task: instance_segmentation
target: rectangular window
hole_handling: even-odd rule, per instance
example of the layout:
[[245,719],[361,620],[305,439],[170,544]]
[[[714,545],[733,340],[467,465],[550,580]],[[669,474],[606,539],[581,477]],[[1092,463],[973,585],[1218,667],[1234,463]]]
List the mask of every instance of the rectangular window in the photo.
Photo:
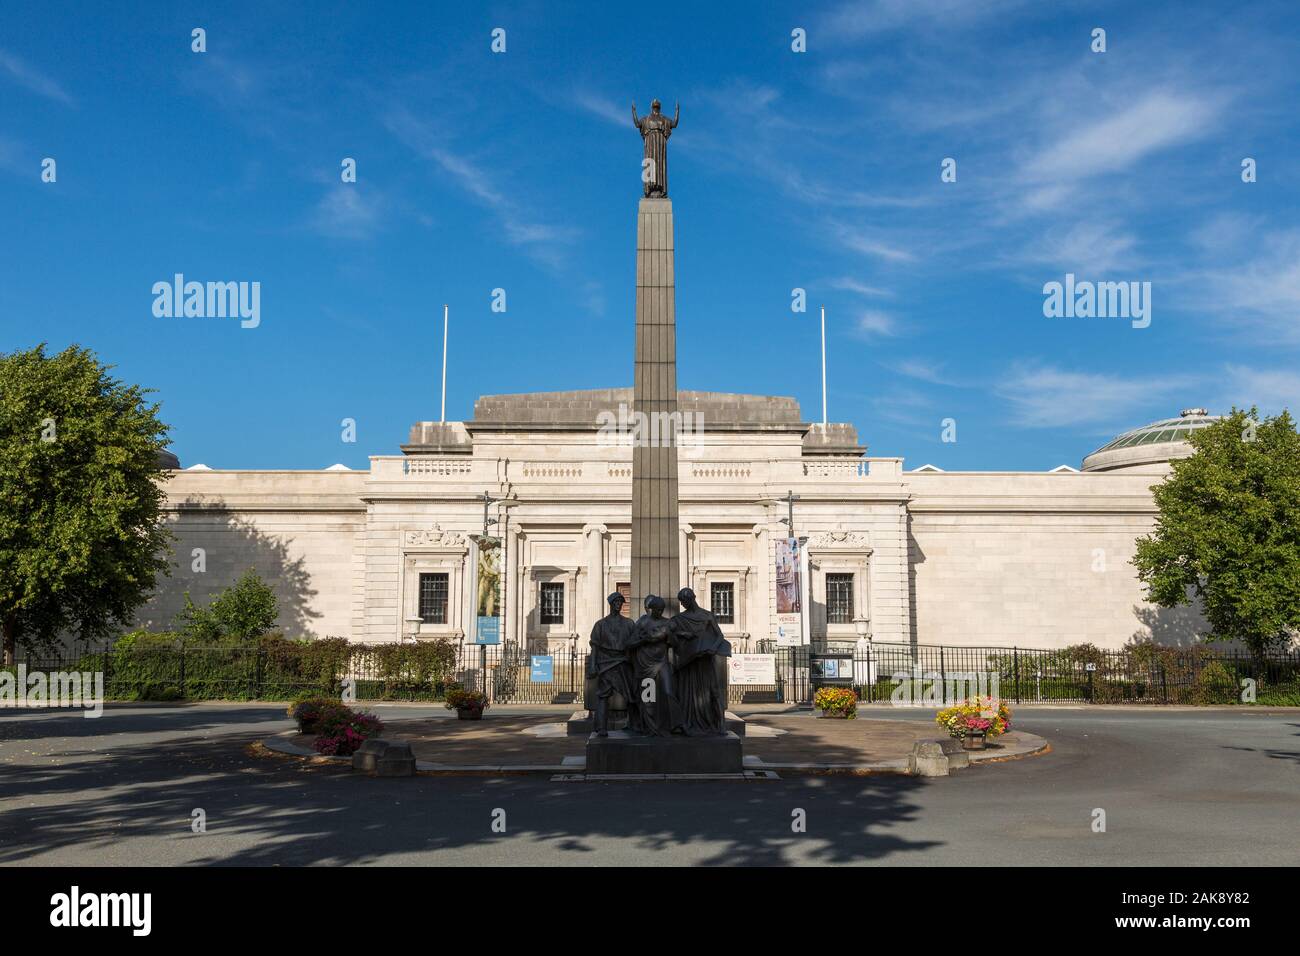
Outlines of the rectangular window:
[[826,578],[826,593],[827,621],[831,624],[852,624],[854,617],[854,575],[850,573],[827,573]]
[[720,624],[735,624],[734,597],[734,582],[712,582],[710,586],[710,608]]
[[565,619],[564,614],[564,583],[542,583],[540,587],[540,624],[563,624]]
[[447,624],[448,588],[448,573],[420,573],[419,578],[419,617],[423,623]]
[[616,586],[616,591],[623,596],[624,602],[621,613],[625,617],[632,617],[631,596],[631,586],[630,582],[619,582]]

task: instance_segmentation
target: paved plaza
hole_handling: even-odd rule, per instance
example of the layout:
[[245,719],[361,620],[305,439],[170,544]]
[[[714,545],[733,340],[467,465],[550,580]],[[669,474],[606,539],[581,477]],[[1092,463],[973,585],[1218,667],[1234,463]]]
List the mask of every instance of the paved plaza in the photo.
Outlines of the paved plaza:
[[[1017,708],[1017,726],[1051,741],[1050,753],[973,768],[933,781],[894,774],[867,775],[790,773],[759,781],[559,782],[546,775],[427,775],[387,781],[259,752],[258,740],[293,729],[281,706],[266,704],[110,705],[98,721],[55,711],[17,711],[0,714],[0,864],[111,865],[243,864],[544,865],[735,864],[1295,865],[1300,862],[1300,709]],[[442,707],[379,706],[385,720],[453,720]],[[931,734],[931,713],[870,708],[858,725],[884,717],[916,723],[917,733]],[[562,719],[544,708],[505,708],[485,719],[519,724]],[[740,711],[743,717],[772,724],[812,718]],[[192,833],[193,812],[206,813],[207,832]],[[1095,808],[1106,813],[1106,833],[1092,832]],[[505,810],[506,833],[492,832],[496,810]],[[802,809],[807,832],[792,833],[791,820]]]

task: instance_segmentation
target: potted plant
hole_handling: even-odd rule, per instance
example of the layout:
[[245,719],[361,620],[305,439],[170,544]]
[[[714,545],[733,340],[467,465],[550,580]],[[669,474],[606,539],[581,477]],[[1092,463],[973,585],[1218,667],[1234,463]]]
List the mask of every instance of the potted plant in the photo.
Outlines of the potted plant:
[[984,699],[972,698],[952,707],[941,710],[936,716],[936,722],[945,727],[950,736],[961,740],[964,750],[985,750],[988,741],[1005,733],[1011,727],[1011,711],[1006,702],[989,697]]
[[484,711],[488,706],[487,696],[479,691],[469,690],[459,687],[455,687],[447,690],[445,707],[457,710],[458,719],[465,720],[480,720]]
[[826,718],[847,719],[856,719],[857,693],[848,687],[833,687],[827,686],[819,688],[814,696],[813,706],[821,712],[821,716]]
[[312,696],[298,699],[289,705],[287,712],[289,716],[297,721],[300,733],[308,734],[317,733],[324,719],[331,714],[349,709],[340,701],[324,697]]
[[373,714],[353,711],[350,707],[339,703],[319,719],[319,734],[314,743],[315,752],[325,755],[348,756],[353,754],[365,740],[382,732],[383,722]]

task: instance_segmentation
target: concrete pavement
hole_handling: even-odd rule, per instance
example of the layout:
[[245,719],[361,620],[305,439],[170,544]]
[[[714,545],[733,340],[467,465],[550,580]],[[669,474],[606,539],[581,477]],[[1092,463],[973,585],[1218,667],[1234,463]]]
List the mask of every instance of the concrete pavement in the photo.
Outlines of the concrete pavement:
[[[1300,711],[1021,708],[1016,725],[1052,741],[1052,754],[993,766],[977,766],[948,778],[790,776],[771,782],[553,782],[543,777],[424,777],[383,780],[253,756],[252,742],[292,726],[279,706],[258,704],[212,704],[174,707],[111,706],[98,721],[59,711],[0,712],[0,865],[356,864],[427,865],[467,864],[652,865],[786,864],[1296,865],[1300,858]],[[889,717],[930,721],[929,712],[893,710]],[[207,832],[191,832],[195,809],[206,813]],[[1098,809],[1105,811],[1106,832],[1092,830]],[[506,833],[491,830],[499,811],[505,812]],[[791,830],[801,816],[807,832]]]

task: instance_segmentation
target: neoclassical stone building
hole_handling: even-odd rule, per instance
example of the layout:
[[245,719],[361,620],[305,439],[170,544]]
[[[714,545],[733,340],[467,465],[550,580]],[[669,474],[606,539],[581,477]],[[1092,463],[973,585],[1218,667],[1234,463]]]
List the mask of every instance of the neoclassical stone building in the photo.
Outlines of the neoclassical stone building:
[[[812,640],[899,642],[1052,648],[1085,641],[1116,648],[1135,636],[1187,644],[1203,626],[1194,610],[1166,611],[1148,606],[1130,563],[1136,538],[1151,529],[1155,514],[1150,487],[1166,473],[1168,459],[1189,453],[1185,433],[1212,420],[1201,409],[1124,434],[1084,460],[1082,471],[1063,466],[1050,472],[946,472],[927,466],[908,471],[900,458],[867,456],[852,424],[809,425],[793,398],[682,391],[678,406],[700,426],[679,451],[681,576],[720,617],[724,631],[743,649],[776,638],[775,549],[786,530],[792,492],[794,535],[806,539],[809,611],[806,627]],[[230,584],[245,568],[254,567],[280,590],[286,633],[377,642],[440,637],[473,640],[474,570],[488,495],[489,532],[505,538],[504,640],[557,651],[585,639],[608,593],[630,585],[631,446],[600,424],[631,404],[631,389],[482,396],[470,422],[416,424],[400,454],[372,456],[369,470],[249,471],[175,468],[167,487],[170,522],[176,537],[174,571],[142,614],[143,626],[167,627],[189,591],[197,600]]]

